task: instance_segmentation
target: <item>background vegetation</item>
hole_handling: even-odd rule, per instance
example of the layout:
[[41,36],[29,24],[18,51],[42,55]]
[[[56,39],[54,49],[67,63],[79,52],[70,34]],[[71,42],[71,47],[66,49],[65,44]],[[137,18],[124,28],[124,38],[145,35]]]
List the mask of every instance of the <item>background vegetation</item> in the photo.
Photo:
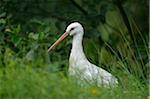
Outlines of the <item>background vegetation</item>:
[[[25,99],[29,98],[38,99],[58,99],[62,98],[67,99],[107,99],[111,97],[113,99],[145,99],[148,95],[148,74],[149,76],[148,43],[149,38],[148,31],[148,0],[20,0],[0,0],[0,99]],[[115,88],[105,88],[103,87],[99,88],[93,85],[88,87],[83,88],[74,81],[74,79],[68,77],[67,71],[68,67],[68,61],[71,45],[71,38],[65,41],[61,44],[51,53],[47,53],[47,50],[50,45],[55,42],[65,29],[68,24],[75,21],[78,21],[83,24],[85,31],[84,41],[83,42],[85,54],[91,62],[110,72],[118,78],[119,82],[119,86]]]

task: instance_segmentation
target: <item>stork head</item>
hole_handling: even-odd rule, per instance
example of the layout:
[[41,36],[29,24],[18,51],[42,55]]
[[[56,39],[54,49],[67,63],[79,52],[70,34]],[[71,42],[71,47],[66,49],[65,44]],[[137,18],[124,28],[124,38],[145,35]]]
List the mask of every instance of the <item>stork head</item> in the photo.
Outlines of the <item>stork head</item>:
[[66,32],[69,33],[70,36],[78,35],[79,34],[83,34],[83,28],[81,24],[77,22],[73,22],[75,23],[72,23],[67,27]]
[[82,36],[83,34],[83,28],[81,24],[77,22],[73,22],[75,23],[71,23],[67,28],[65,33],[52,45],[48,50],[48,52],[56,46],[68,36],[68,35],[73,36],[79,35]]

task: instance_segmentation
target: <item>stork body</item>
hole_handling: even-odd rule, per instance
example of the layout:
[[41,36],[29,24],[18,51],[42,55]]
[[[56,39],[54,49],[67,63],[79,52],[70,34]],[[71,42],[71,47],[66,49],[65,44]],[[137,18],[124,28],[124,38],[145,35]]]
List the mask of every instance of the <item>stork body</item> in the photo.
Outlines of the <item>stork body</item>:
[[73,36],[73,39],[71,52],[69,60],[69,75],[76,77],[84,81],[86,81],[90,83],[91,84],[95,83],[99,86],[103,86],[101,85],[108,86],[113,86],[117,84],[118,84],[118,82],[116,78],[111,74],[103,69],[96,66],[88,61],[84,53],[83,49],[82,42],[84,31],[84,30],[81,24],[77,22],[74,22],[67,27],[66,31],[62,37],[53,44],[49,49],[50,50],[63,40],[63,39],[69,35]]

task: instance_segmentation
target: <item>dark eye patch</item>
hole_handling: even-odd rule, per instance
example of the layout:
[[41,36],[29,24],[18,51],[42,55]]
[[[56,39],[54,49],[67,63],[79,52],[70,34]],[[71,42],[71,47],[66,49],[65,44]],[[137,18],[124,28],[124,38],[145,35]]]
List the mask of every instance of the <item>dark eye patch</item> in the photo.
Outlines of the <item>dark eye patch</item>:
[[69,30],[71,31],[75,29],[75,28],[74,27]]

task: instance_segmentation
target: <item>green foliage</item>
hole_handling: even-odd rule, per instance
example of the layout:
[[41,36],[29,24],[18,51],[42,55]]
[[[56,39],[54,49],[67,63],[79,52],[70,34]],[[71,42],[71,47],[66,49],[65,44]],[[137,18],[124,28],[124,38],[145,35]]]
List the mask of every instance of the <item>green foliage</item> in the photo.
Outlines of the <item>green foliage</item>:
[[[89,1],[85,0],[35,0],[2,0],[0,3],[0,98],[5,99],[13,98],[18,99],[22,98],[25,99],[29,98],[42,99],[58,99],[62,98],[67,99],[76,99],[80,98],[91,99],[107,99],[111,97],[113,99],[145,99],[148,95],[148,72],[149,67],[148,52],[148,14],[145,14],[147,10],[145,6],[148,4],[145,0],[141,1],[137,0],[129,1],[131,0],[126,0],[119,3],[120,0],[93,0]],[[84,87],[77,84],[76,79],[70,78],[67,73],[69,52],[71,47],[71,39],[62,42],[56,49],[47,54],[47,50],[50,45],[57,40],[64,30],[66,25],[73,21],[79,21],[84,25],[85,31],[85,36],[83,44],[85,53],[90,62],[91,62],[110,72],[117,77],[119,81],[119,85],[114,88],[110,88],[98,87],[93,85]],[[123,7],[128,20],[125,21],[125,16],[121,14],[118,4]],[[130,26],[125,22],[129,20]],[[129,28],[131,28],[132,34]],[[131,37],[133,32],[133,38]]]
[[41,61],[42,57],[42,56],[38,58],[35,60],[29,60],[25,58],[23,58],[15,57],[15,53],[10,50],[11,49],[6,49],[6,52],[4,53],[5,61],[5,65],[8,67],[2,68],[1,67],[0,74],[0,86],[1,84],[0,91],[0,96],[2,99],[9,98],[18,98],[16,99],[24,98],[22,99],[31,98],[35,98],[39,99],[44,98],[48,99],[50,98],[54,98],[58,99],[63,98],[85,98],[89,99],[94,98],[98,99],[101,98],[107,98],[112,97],[112,99],[128,98],[135,99],[143,99],[147,97],[147,87],[142,84],[139,80],[129,73],[125,71],[123,72],[125,73],[119,72],[115,74],[118,75],[118,79],[120,79],[120,83],[118,87],[112,88],[105,88],[101,87],[99,88],[95,86],[83,87],[82,87],[75,82],[77,81],[71,78],[67,78],[64,74],[64,73],[59,70],[58,69],[58,65],[59,67],[60,63],[56,64],[49,62],[45,62]]
[[[0,74],[0,80],[1,78],[0,85],[1,83],[0,91],[0,95],[2,99],[13,98],[19,99],[21,98],[25,99],[27,98],[31,98],[42,99],[40,98],[49,99],[54,99],[52,98],[58,99],[62,98],[66,99],[73,99],[84,98],[89,99],[93,98],[95,99],[104,98],[104,99],[112,97],[110,98],[114,99],[145,99],[147,95],[146,92],[145,94],[146,89],[142,88],[139,82],[135,82],[137,81],[133,78],[129,78],[128,80],[130,80],[129,84],[123,88],[120,86],[112,89],[106,88],[99,88],[94,86],[83,88],[78,85],[75,83],[76,81],[72,79],[68,79],[61,74],[53,73],[51,73],[42,69],[40,69],[36,70],[30,67],[18,68],[20,67],[15,68],[13,67],[9,67],[8,69],[7,67],[7,71],[4,76],[1,71]],[[21,65],[17,64],[15,65],[19,66]]]

